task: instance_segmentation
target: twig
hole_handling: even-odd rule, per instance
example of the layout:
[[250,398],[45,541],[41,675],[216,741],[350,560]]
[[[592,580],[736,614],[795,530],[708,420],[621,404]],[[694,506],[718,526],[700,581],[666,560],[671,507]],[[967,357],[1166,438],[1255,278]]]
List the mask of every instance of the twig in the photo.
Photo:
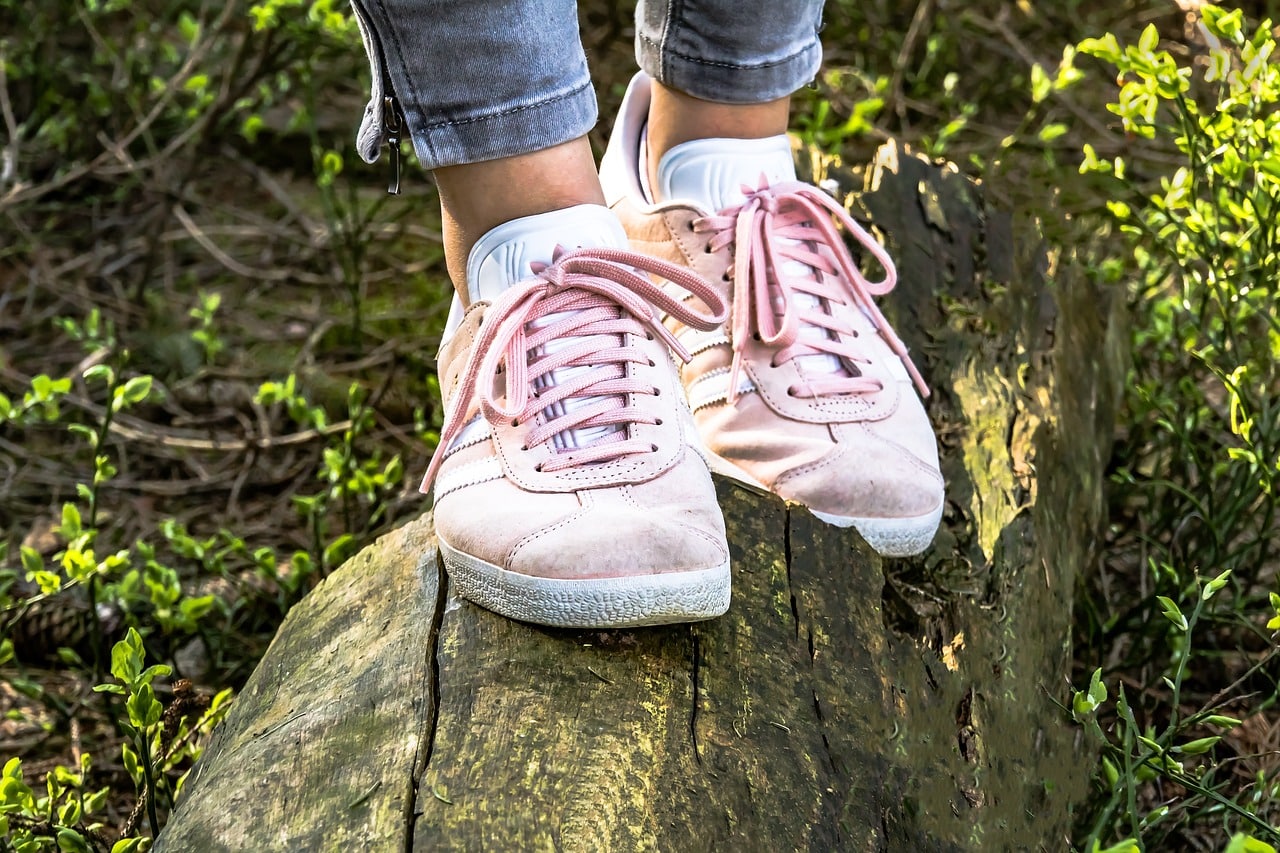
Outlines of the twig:
[[16,179],[16,173],[19,156],[19,133],[9,97],[7,85],[7,76],[5,71],[6,57],[0,51],[0,112],[3,116],[5,126],[9,136],[9,142],[4,151],[0,165],[0,189]]
[[192,219],[181,204],[175,204],[173,208],[174,215],[195,241],[208,251],[211,255],[230,271],[246,278],[268,281],[288,280],[292,274],[289,270],[269,269],[256,269],[246,266],[228,255],[209,238]]
[[891,103],[887,105],[905,125],[905,105],[903,101],[903,83],[905,76],[905,70],[925,23],[933,9],[933,0],[921,0],[917,6],[894,63],[892,82],[889,87],[889,96]]

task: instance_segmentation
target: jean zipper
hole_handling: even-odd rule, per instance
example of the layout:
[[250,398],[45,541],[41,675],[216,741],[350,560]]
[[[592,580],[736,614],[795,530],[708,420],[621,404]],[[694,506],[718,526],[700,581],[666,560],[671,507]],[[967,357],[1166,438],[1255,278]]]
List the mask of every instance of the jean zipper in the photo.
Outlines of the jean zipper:
[[391,77],[387,69],[385,58],[377,32],[373,25],[373,18],[360,0],[351,0],[351,7],[357,19],[374,74],[378,75],[382,86],[381,121],[381,141],[386,143],[389,149],[390,170],[387,193],[399,195],[401,182],[401,152],[400,145],[405,125],[404,113],[396,97]]
[[[394,195],[400,193],[401,175],[401,151],[400,146],[403,123],[403,116],[396,98],[392,95],[384,97],[383,108],[383,122],[386,129],[385,136],[389,149],[389,156],[390,174],[388,186],[388,193]],[[389,79],[383,84],[389,87]]]

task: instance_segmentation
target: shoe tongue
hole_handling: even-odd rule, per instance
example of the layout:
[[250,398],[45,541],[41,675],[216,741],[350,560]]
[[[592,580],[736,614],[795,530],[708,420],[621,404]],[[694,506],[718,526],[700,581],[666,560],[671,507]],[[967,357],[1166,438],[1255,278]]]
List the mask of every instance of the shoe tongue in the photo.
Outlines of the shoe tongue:
[[[783,135],[762,139],[705,139],[684,143],[668,151],[659,162],[658,181],[663,200],[684,200],[692,202],[706,210],[716,212],[741,204],[745,199],[742,186],[757,187],[762,173],[770,184],[796,180],[794,161],[788,137]],[[848,374],[839,358],[829,354],[817,353],[797,357],[796,363],[805,374]],[[812,276],[812,270],[800,263],[789,260],[780,271],[784,276],[802,278]],[[827,334],[822,328],[807,324],[800,326],[800,340],[827,340]],[[820,309],[820,301],[809,294],[798,293],[794,295],[795,305],[802,310]]]
[[512,220],[495,227],[480,238],[470,252],[467,265],[467,286],[471,301],[492,301],[512,285],[532,276],[531,264],[535,262],[550,264],[557,245],[567,248],[596,247],[628,248],[628,239],[616,215],[604,206],[586,204]]
[[709,212],[716,212],[742,203],[745,198],[741,186],[757,187],[762,173],[771,184],[797,179],[790,142],[786,134],[760,139],[736,139],[720,138],[695,140],[678,145],[664,154],[659,163],[657,173],[658,189],[661,201],[678,200],[691,202]]
[[[499,226],[484,235],[471,251],[466,269],[470,300],[493,300],[509,287],[532,276],[531,264],[535,262],[550,264],[556,247],[563,245],[566,249],[592,247],[629,248],[628,238],[615,214],[607,208],[599,205],[581,205],[574,207],[517,219]],[[552,441],[559,451],[585,446],[621,430],[620,426],[610,425],[567,430],[556,435]],[[535,381],[537,388],[544,389],[569,380],[592,367],[581,366],[557,369]],[[594,403],[590,397],[572,397],[543,410],[549,419]],[[573,339],[549,341],[535,356],[552,353],[572,343]],[[542,317],[529,325],[540,329],[569,315],[568,311]]]

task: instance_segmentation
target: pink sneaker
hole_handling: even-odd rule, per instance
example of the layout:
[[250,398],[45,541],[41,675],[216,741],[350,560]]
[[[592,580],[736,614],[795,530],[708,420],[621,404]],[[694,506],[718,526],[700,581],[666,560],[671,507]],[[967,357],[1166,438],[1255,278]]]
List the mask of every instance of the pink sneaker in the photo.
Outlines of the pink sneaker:
[[[423,481],[423,491],[434,485],[435,529],[448,574],[460,595],[510,618],[556,626],[610,628],[701,620],[724,614],[730,599],[729,556],[723,523],[705,461],[696,451],[696,432],[680,389],[669,349],[683,350],[658,319],[664,311],[692,328],[710,329],[723,320],[726,308],[718,295],[688,269],[609,246],[556,251],[549,265],[534,261],[554,234],[601,232],[583,242],[622,243],[627,238],[604,207],[584,206],[504,224],[483,237],[471,254],[468,276],[473,304],[464,313],[457,304],[439,359],[446,415],[439,446]],[[691,291],[710,311],[700,314],[655,286],[648,273]]]
[[[673,201],[650,203],[643,152],[650,82],[642,73],[631,82],[601,169],[606,195],[638,251],[685,265],[710,280],[730,306],[730,322],[706,333],[671,315],[664,321],[694,357],[680,373],[712,470],[803,505],[829,524],[855,527],[873,548],[887,557],[919,554],[930,544],[940,522],[944,495],[934,434],[913,383],[924,397],[929,392],[901,342],[872,300],[894,289],[896,270],[884,249],[824,192],[796,180],[789,142],[785,136],[759,140],[698,140],[673,148],[659,164],[659,196]],[[837,223],[852,235],[886,272],[882,281],[871,282],[859,271],[837,229]]]

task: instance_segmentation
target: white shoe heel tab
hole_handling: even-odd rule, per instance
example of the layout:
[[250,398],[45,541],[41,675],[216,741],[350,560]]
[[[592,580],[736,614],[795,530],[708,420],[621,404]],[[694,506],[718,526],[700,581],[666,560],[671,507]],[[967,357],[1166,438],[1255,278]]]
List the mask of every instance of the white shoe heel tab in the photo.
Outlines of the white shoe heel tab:
[[600,174],[607,204],[611,207],[628,197],[638,204],[645,204],[645,194],[639,179],[640,171],[639,156],[641,137],[647,122],[651,96],[652,79],[643,72],[638,72],[631,80],[619,110],[607,148],[601,162]]
[[473,247],[468,257],[466,277],[470,301],[493,301],[511,286],[532,276],[531,264],[535,262],[550,264],[557,245],[569,248],[594,247],[629,248],[628,239],[616,215],[607,206],[584,204],[511,220],[494,228],[482,236]]

